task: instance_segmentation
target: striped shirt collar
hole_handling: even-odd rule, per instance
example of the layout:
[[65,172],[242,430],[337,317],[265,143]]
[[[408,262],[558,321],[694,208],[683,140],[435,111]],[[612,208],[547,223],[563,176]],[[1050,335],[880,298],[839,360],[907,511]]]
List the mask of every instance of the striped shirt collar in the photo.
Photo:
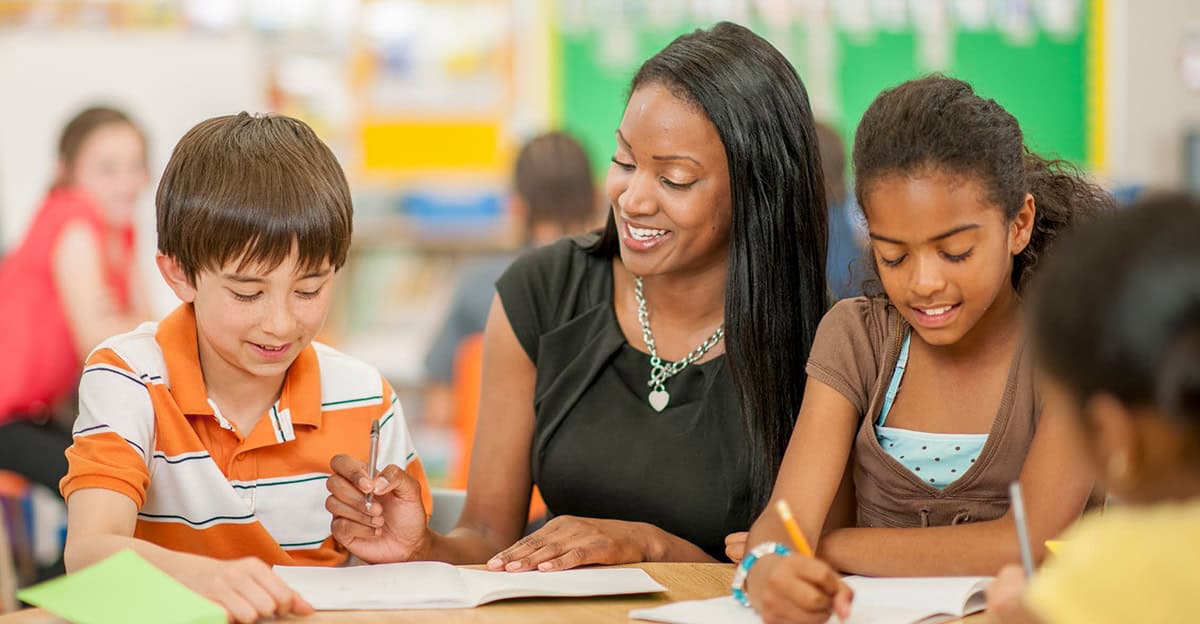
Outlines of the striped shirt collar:
[[[162,349],[169,380],[169,390],[184,414],[215,416],[215,411],[209,402],[198,353],[196,323],[193,305],[185,302],[159,322],[155,337]],[[321,383],[318,359],[313,347],[310,343],[302,350],[287,372],[276,411],[291,423],[319,427],[321,423]]]

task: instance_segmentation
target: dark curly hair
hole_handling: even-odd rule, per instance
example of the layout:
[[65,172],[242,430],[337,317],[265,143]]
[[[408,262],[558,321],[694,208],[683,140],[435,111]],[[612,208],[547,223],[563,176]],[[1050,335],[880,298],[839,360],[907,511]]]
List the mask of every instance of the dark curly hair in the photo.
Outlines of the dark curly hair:
[[[907,175],[932,170],[968,177],[982,184],[991,202],[1002,209],[1007,219],[1014,219],[1029,193],[1034,197],[1036,206],[1034,229],[1028,246],[1013,260],[1012,287],[1021,293],[1060,233],[1075,224],[1112,209],[1115,205],[1112,195],[1083,177],[1074,164],[1061,160],[1048,160],[1028,150],[1017,119],[993,100],[981,98],[967,82],[938,75],[912,80],[880,93],[863,115],[856,133],[853,154],[856,196],[860,206],[872,184],[890,175]],[[869,284],[867,290],[878,294],[876,284]]]

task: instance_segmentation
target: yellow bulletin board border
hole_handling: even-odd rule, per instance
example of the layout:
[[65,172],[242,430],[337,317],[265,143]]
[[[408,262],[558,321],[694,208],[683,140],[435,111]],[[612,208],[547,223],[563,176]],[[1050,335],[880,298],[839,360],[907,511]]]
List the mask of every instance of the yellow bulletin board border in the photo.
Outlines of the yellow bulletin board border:
[[1106,172],[1108,163],[1107,127],[1108,117],[1108,107],[1106,99],[1107,71],[1106,53],[1107,53],[1105,0],[1090,0],[1087,72],[1088,70],[1088,86],[1086,99],[1088,114],[1087,142],[1086,147],[1089,164],[1094,171]]

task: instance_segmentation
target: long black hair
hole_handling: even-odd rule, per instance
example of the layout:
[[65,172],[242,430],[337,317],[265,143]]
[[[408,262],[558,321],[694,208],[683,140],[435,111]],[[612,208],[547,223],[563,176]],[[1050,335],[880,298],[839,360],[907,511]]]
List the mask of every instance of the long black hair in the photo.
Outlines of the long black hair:
[[[815,123],[804,85],[792,65],[771,44],[744,27],[726,22],[681,36],[643,64],[631,83],[631,92],[645,85],[659,85],[702,111],[718,130],[728,162],[732,207],[728,275],[724,308],[726,351],[743,419],[750,438],[751,493],[745,507],[750,521],[766,504],[801,403],[806,378],[805,365],[820,318],[826,310],[826,200]],[[603,235],[591,251],[609,258],[619,253],[617,226],[611,211]]]
[[[1034,230],[1027,247],[1013,259],[1012,286],[1020,293],[1059,234],[1074,224],[1113,209],[1114,201],[1106,191],[1085,179],[1073,165],[1063,160],[1048,160],[1028,150],[1017,119],[992,99],[981,98],[967,82],[933,74],[881,92],[864,113],[856,133],[853,154],[856,196],[860,206],[871,185],[884,177],[936,171],[969,177],[982,185],[992,203],[1001,208],[1010,222],[1020,210],[1028,193],[1033,195],[1036,207]],[[879,295],[878,286],[872,282],[866,290]]]
[[1033,332],[1040,362],[1053,377],[1063,382],[1080,400],[1105,392],[1132,406],[1155,407],[1193,433],[1194,442],[1200,443],[1200,244],[1200,199],[1177,194],[1164,194],[1143,201],[1120,214],[1082,229],[1063,243],[1037,281],[1033,309]]

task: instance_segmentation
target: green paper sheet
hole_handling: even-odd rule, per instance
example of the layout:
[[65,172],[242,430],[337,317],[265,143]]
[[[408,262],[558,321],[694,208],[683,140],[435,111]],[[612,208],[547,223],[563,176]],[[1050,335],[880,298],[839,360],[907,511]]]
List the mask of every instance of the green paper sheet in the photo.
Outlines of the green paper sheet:
[[79,624],[225,624],[225,612],[220,606],[203,598],[143,559],[131,550],[124,550],[98,563],[70,575],[59,577],[19,591],[16,596],[21,600],[47,610],[64,619]]

